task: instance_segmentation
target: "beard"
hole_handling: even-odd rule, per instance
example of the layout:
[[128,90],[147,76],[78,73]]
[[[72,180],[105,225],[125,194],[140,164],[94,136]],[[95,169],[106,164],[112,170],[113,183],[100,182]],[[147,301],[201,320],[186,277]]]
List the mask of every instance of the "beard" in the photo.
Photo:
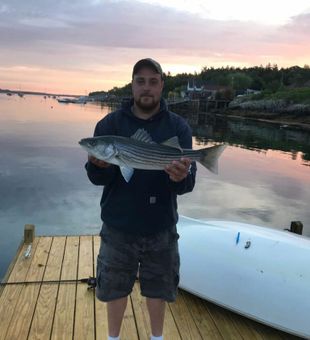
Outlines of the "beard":
[[150,112],[154,110],[158,105],[160,101],[159,100],[155,100],[153,96],[143,95],[136,100],[135,99],[135,104],[142,110],[146,112]]

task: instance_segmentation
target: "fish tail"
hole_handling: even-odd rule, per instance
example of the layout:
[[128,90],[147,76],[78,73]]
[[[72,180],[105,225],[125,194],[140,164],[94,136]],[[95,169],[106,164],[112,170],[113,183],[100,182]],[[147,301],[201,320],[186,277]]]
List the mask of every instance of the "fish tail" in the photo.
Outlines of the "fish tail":
[[216,174],[218,173],[218,159],[226,147],[226,145],[218,145],[200,150],[201,152],[201,157],[199,162],[208,169],[212,172]]

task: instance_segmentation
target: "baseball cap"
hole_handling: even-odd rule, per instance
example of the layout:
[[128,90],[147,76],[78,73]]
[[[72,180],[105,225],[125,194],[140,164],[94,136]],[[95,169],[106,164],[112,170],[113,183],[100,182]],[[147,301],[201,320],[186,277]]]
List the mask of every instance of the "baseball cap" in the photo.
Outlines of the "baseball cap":
[[151,58],[147,58],[139,60],[135,65],[134,64],[132,75],[132,79],[137,72],[143,67],[147,67],[151,68],[157,73],[161,75],[161,78],[163,78],[163,72],[161,67],[159,63],[153,59]]

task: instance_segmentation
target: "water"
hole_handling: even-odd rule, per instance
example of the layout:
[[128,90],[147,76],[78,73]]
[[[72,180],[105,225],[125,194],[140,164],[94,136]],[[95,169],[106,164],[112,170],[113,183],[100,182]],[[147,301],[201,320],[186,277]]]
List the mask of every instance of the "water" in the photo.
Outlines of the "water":
[[[36,234],[45,235],[94,234],[99,232],[101,224],[99,202],[102,188],[92,185],[88,180],[84,168],[86,154],[77,143],[81,138],[92,135],[96,122],[109,112],[110,108],[90,103],[85,105],[73,104],[60,104],[55,99],[38,96],[12,97],[0,93],[0,144],[1,148],[0,167],[0,226],[1,230],[0,249],[0,279],[4,275],[23,236],[24,225],[28,223],[36,225]],[[219,175],[214,175],[198,164],[197,184],[193,192],[179,197],[179,213],[197,218],[230,220],[256,224],[277,229],[289,228],[290,222],[297,219],[304,223],[304,235],[310,236],[310,215],[308,207],[310,200],[310,134],[296,130],[282,129],[278,126],[246,122],[242,120],[226,120],[218,118],[204,126],[193,127],[195,148],[225,141],[229,145],[221,157],[219,165]]]

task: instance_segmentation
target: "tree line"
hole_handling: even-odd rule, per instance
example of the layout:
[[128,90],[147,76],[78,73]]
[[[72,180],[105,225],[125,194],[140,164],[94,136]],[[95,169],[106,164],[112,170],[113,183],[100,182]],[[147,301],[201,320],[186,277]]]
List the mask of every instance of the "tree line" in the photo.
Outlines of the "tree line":
[[[275,64],[271,65],[270,63],[265,66],[243,67],[244,68],[227,66],[218,68],[204,66],[200,73],[190,74],[192,73],[183,73],[172,76],[170,72],[164,75],[165,86],[164,87],[163,96],[167,98],[170,92],[174,92],[179,93],[186,90],[188,81],[193,81],[198,84],[230,88],[236,94],[242,94],[246,89],[250,89],[258,91],[264,91],[270,93],[275,93],[282,90],[310,87],[310,65],[304,65],[304,67],[294,66],[286,68],[280,68]],[[131,84],[129,83],[122,87],[115,87],[107,92],[108,96],[126,97],[131,96]],[[98,91],[89,94],[91,95],[103,93],[105,91]]]

